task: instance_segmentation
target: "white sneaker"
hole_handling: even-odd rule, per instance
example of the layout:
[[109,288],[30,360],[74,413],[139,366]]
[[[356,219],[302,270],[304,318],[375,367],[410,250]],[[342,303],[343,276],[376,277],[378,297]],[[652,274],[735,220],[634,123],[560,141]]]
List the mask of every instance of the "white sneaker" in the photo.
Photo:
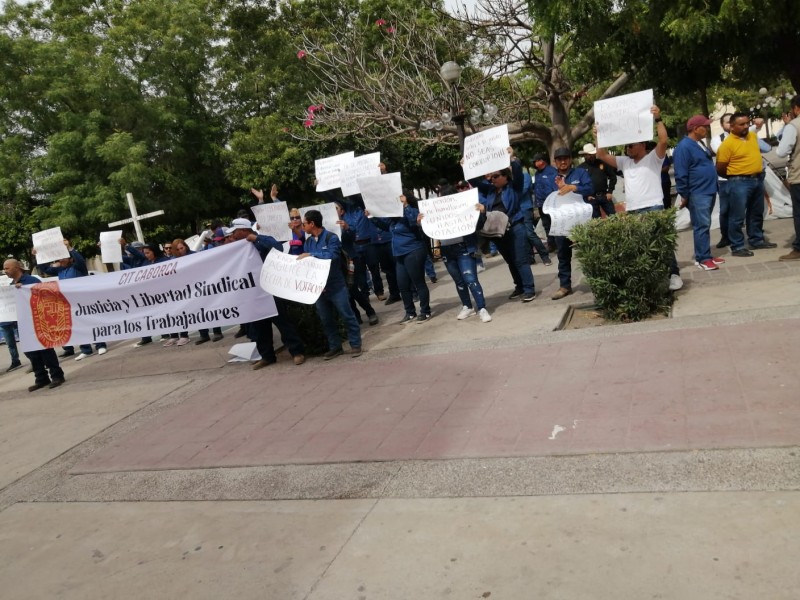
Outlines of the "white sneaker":
[[669,288],[670,291],[677,291],[683,287],[684,283],[680,276],[676,274],[672,274],[674,275],[670,275]]
[[479,317],[482,322],[487,323],[492,321],[492,317],[486,308],[482,308],[478,313]]
[[107,353],[107,348],[104,347],[97,350],[97,351],[99,355],[105,355],[103,354]]
[[476,314],[474,309],[466,306],[463,306],[457,317],[458,320],[463,320],[468,318]]
[[90,356],[90,354],[82,353],[81,353],[77,355],[74,360],[76,361],[80,361]]

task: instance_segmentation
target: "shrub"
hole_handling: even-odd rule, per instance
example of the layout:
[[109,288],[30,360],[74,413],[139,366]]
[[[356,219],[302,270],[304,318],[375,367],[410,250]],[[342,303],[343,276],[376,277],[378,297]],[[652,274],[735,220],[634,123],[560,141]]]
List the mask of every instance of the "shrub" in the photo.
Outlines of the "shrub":
[[305,353],[310,356],[323,354],[328,350],[326,337],[322,325],[314,305],[307,305],[294,302],[286,302],[287,317],[294,325],[305,346]]
[[627,322],[641,320],[658,313],[667,314],[673,298],[668,288],[671,262],[677,241],[677,232],[675,228],[675,209],[665,211],[657,211],[634,215],[625,213],[615,215],[607,219],[594,219],[573,229],[570,237],[577,245],[575,253],[599,307],[608,320]]

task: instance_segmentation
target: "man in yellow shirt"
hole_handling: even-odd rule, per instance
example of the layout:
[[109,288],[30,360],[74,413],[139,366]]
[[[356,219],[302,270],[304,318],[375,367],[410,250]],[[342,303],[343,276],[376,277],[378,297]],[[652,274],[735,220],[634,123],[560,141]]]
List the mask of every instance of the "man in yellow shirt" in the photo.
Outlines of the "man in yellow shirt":
[[732,255],[740,257],[753,256],[753,252],[746,248],[742,229],[745,219],[749,245],[753,249],[777,248],[777,244],[766,241],[763,231],[764,193],[764,183],[763,162],[755,132],[749,131],[750,119],[746,113],[734,113],[730,120],[731,133],[721,144],[717,153],[716,171],[719,175],[728,179],[729,206],[728,237],[730,241]]

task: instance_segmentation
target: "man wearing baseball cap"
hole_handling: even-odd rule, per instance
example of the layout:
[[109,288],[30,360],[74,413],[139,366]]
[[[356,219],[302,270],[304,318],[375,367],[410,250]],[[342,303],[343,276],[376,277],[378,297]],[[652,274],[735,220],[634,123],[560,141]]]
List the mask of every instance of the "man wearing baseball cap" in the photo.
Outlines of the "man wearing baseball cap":
[[719,264],[723,263],[724,259],[711,257],[710,234],[711,216],[718,190],[717,175],[711,153],[705,143],[711,121],[703,115],[695,115],[686,122],[687,134],[678,144],[673,153],[673,165],[677,192],[681,208],[688,206],[692,223],[695,254],[695,262],[700,269],[708,271],[717,270]]

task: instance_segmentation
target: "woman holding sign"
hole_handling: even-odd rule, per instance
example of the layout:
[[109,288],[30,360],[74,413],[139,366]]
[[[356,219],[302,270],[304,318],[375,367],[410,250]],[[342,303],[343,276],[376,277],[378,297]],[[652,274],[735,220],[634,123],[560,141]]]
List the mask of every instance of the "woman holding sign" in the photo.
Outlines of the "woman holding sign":
[[[513,300],[521,297],[523,302],[529,302],[535,299],[534,279],[530,264],[530,255],[524,221],[519,199],[523,186],[523,175],[520,162],[515,158],[511,162],[511,167],[487,175],[482,179],[471,182],[479,191],[480,204],[477,209],[483,214],[493,211],[505,213],[508,218],[509,228],[503,236],[493,240],[509,269],[515,287],[509,298]],[[478,226],[482,227],[483,219]],[[510,147],[508,153],[513,153]]]
[[[407,324],[414,321],[421,323],[431,319],[430,297],[429,290],[425,282],[425,262],[427,251],[418,221],[418,201],[409,190],[404,190],[404,195],[400,196],[403,207],[403,216],[397,217],[372,219],[377,227],[392,232],[392,252],[395,259],[398,286],[405,310],[405,315],[400,324]],[[420,309],[418,316],[413,299],[411,284],[416,288],[419,299]],[[364,214],[369,217],[369,212],[365,210]]]

